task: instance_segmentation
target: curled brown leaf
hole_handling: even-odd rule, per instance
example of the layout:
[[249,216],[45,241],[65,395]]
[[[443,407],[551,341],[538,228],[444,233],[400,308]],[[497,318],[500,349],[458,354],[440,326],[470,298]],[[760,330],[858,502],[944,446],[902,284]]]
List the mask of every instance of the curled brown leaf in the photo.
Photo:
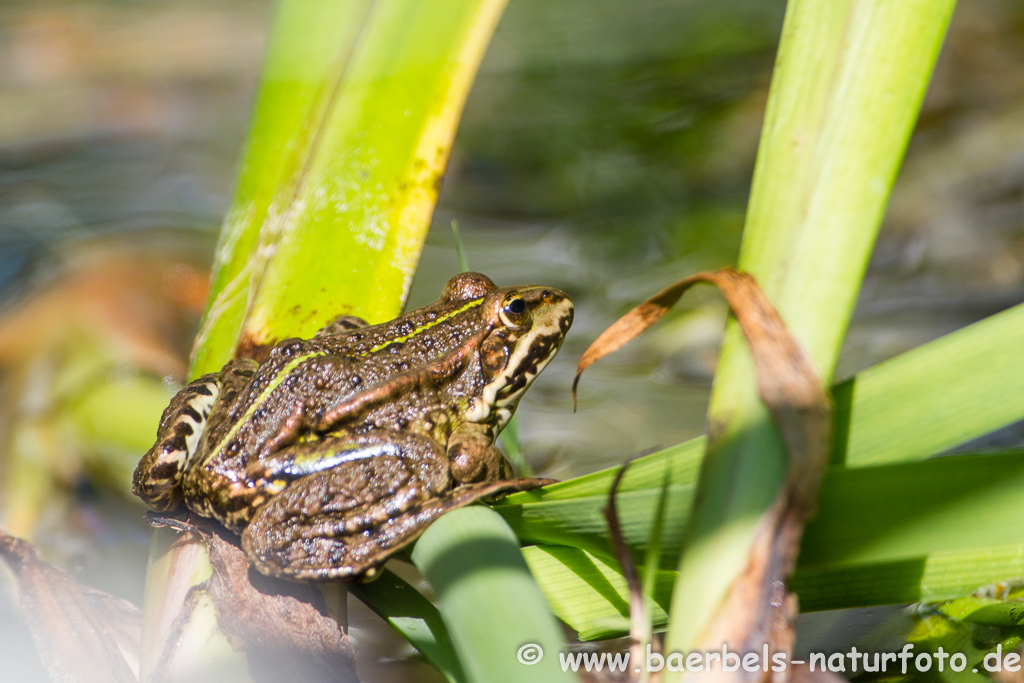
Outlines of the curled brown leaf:
[[[585,368],[636,338],[663,316],[691,286],[702,282],[716,285],[727,300],[748,343],[755,366],[758,393],[777,425],[790,460],[789,473],[772,506],[762,515],[748,553],[746,569],[737,577],[710,622],[704,626],[698,649],[719,649],[726,643],[734,652],[759,652],[766,643],[772,653],[791,653],[793,637],[792,620],[797,611],[796,598],[786,590],[785,583],[795,564],[804,525],[814,511],[828,455],[831,425],[831,403],[813,361],[786,327],[780,316],[752,276],[729,269],[699,273],[665,288],[624,315],[596,339],[581,358],[573,384],[574,404],[579,379]],[[739,674],[716,671],[693,676],[701,680],[731,680]],[[713,448],[718,432],[710,434],[709,448]]]

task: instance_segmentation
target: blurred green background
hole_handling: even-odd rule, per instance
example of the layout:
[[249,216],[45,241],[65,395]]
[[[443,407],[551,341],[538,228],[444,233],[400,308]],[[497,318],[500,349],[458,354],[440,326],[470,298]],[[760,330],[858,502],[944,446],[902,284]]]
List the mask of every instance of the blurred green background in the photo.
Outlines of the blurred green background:
[[[564,288],[577,301],[577,322],[560,356],[538,381],[519,409],[526,455],[539,475],[564,479],[700,434],[726,308],[713,292],[698,291],[649,335],[591,370],[581,388],[580,409],[573,415],[567,389],[578,357],[596,334],[639,299],[695,270],[732,264],[735,258],[784,3],[777,0],[565,0],[512,0],[491,44],[467,104],[409,306],[431,302],[458,265],[450,225],[459,223],[471,265],[502,284],[537,282]],[[88,437],[63,425],[47,429],[48,412],[75,401],[86,382],[122,387],[140,376],[165,377],[168,396],[181,372],[202,301],[201,283],[230,194],[273,8],[267,0],[58,2],[0,3],[0,294],[8,317],[0,325],[1,399],[0,480],[9,496],[18,446],[9,425],[34,416],[56,455],[48,461],[60,504],[43,509],[33,537],[51,559],[85,581],[139,602],[149,533],[141,522],[141,507],[97,484],[90,474]],[[841,377],[1024,300],[1024,2],[975,0],[958,8],[889,210],[840,363]],[[352,600],[352,628],[364,681],[436,678],[381,622]],[[43,680],[7,589],[0,603],[0,659],[15,680]],[[1021,443],[1024,429],[1011,426],[984,443]],[[94,347],[89,362],[67,360],[82,345]],[[50,398],[32,404],[26,386]],[[175,312],[165,319],[152,311],[163,306]],[[129,466],[141,453],[125,452]]]

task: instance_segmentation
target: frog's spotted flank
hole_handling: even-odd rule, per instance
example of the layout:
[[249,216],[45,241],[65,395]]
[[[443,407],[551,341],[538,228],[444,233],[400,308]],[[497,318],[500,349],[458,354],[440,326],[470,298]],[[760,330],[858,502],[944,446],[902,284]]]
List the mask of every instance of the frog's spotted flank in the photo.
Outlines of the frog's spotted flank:
[[[228,432],[215,448],[209,451],[203,461],[204,465],[226,445],[234,436],[240,427],[248,421],[253,419],[254,415],[279,385],[288,378],[289,372],[311,359],[326,355],[322,350],[311,353],[298,355],[290,360],[281,373],[274,377],[262,391],[243,416]],[[188,451],[188,458],[194,453],[194,447]]]

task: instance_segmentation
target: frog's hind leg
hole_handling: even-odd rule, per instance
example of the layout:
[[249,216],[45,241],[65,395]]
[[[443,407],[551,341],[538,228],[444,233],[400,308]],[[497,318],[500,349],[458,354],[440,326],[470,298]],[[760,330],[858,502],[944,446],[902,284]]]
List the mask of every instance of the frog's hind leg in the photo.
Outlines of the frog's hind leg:
[[[413,541],[432,521],[445,512],[500,493],[530,489],[550,482],[546,480],[524,480],[475,483],[451,489],[449,470],[440,445],[419,435],[377,437],[373,433],[360,438],[369,446],[379,446],[386,437],[393,454],[377,454],[302,476],[260,508],[242,535],[242,545],[254,565],[264,574],[286,578],[321,580],[356,578],[374,573],[386,559]],[[319,446],[319,458],[329,458],[322,449],[326,442],[297,445],[288,450]],[[296,450],[297,462],[309,462],[308,455]],[[338,447],[353,454],[352,445],[348,440]]]
[[387,535],[391,519],[401,515],[450,489],[451,481],[444,449],[435,441],[422,435],[370,432],[364,435],[300,443],[286,448],[258,464],[264,471],[249,475],[268,483],[292,481],[257,511],[242,535],[242,544],[250,558],[263,573],[273,576],[327,579],[362,574],[372,561],[381,534]]
[[216,402],[226,394],[236,394],[241,385],[248,381],[256,365],[253,361],[243,359],[231,362],[222,372],[205,375],[185,386],[173,399],[162,415],[157,433],[157,441],[141,460],[134,473],[133,492],[156,510],[171,511],[181,503],[180,482],[187,463],[198,447],[208,418]]

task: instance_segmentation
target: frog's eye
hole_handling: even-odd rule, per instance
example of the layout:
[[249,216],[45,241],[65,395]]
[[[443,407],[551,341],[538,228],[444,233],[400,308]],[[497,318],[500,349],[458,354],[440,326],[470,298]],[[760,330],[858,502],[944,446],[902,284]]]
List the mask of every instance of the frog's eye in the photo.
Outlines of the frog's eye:
[[502,322],[509,327],[522,327],[529,324],[531,316],[525,301],[520,295],[512,293],[508,295],[503,301],[499,312]]

